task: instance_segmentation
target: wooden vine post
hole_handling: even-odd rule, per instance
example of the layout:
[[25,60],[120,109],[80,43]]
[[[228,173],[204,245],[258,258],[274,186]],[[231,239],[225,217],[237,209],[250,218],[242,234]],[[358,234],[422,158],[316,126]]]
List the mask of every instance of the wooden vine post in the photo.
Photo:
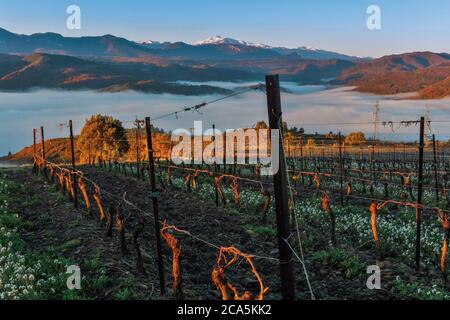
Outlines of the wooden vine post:
[[168,162],[169,166],[172,166],[173,164],[172,154],[173,150],[174,143],[171,139],[170,146],[168,157]]
[[36,173],[37,171],[37,159],[36,155],[37,151],[36,142],[36,129],[33,129],[33,173]]
[[394,143],[393,148],[393,168],[395,171],[396,165],[396,148]]
[[[88,142],[88,164],[90,167],[91,163],[91,138],[89,135]],[[94,166],[95,164],[95,159],[94,161]]]
[[222,154],[223,158],[223,172],[226,173],[227,173],[226,158],[226,150],[227,146],[226,141],[226,130],[223,134],[223,150]]
[[371,153],[371,165],[372,175],[373,185],[375,185],[376,181],[376,177],[375,160],[375,140],[372,146]]
[[[213,131],[213,135],[212,139],[214,144],[213,154],[214,160],[214,173],[217,174],[217,166],[216,151],[215,132],[215,124],[212,125]],[[215,183],[215,199],[216,207],[220,206],[219,205],[219,192],[217,183]]]
[[41,126],[40,129],[41,144],[42,162],[42,169],[45,176],[47,176],[46,173],[46,160],[45,145],[44,128],[45,127]]
[[150,178],[151,190],[151,194],[153,206],[154,223],[156,242],[157,260],[158,269],[159,273],[160,291],[163,296],[165,293],[165,284],[163,266],[162,262],[161,241],[161,237],[159,225],[158,201],[157,194],[154,160],[153,152],[152,135],[151,125],[150,121],[150,117],[146,117],[145,121],[147,140],[147,147],[149,166]]
[[[136,137],[135,135],[136,143],[136,169],[137,167],[136,173],[136,177],[139,181],[140,177],[140,122],[137,118],[136,120]],[[144,174],[143,175],[144,177]]]
[[439,188],[438,169],[438,165],[437,156],[436,143],[435,136],[433,133],[432,137],[433,151],[434,169],[435,185],[436,202],[436,206],[439,206],[439,199],[440,201],[439,192]]
[[[288,162],[290,161],[291,157],[291,147],[290,140],[288,137],[287,142],[287,158]],[[288,166],[289,168],[289,165]]]
[[[295,299],[295,280],[292,261],[292,253],[287,241],[290,235],[289,224],[289,213],[286,165],[281,132],[282,116],[279,77],[278,75],[267,75],[266,80],[267,101],[268,109],[269,124],[271,130],[277,130],[280,132],[279,141],[271,141],[271,145],[278,143],[279,168],[277,172],[273,175],[276,219],[277,223],[277,233],[279,250],[280,264],[281,288],[283,299],[287,300],[291,300]],[[272,158],[276,155],[272,154]]]
[[69,120],[70,141],[71,155],[72,167],[73,171],[72,174],[73,194],[73,199],[75,208],[78,208],[78,198],[77,185],[76,181],[77,181],[75,172],[76,168],[75,159],[74,138],[73,133],[73,125],[72,120]]
[[340,193],[340,202],[341,206],[344,206],[344,197],[343,178],[343,164],[342,145],[342,136],[340,131],[338,136],[339,152],[339,173]]
[[[305,161],[303,151],[303,133],[300,137],[300,149],[301,167],[301,171],[304,172],[305,170]],[[304,176],[302,173],[301,178],[301,182],[303,186],[304,184]]]
[[424,132],[425,124],[424,117],[420,117],[420,133],[419,152],[418,185],[417,205],[416,212],[416,228],[415,259],[416,267],[419,268],[420,266],[421,240],[421,223],[422,211],[421,204],[422,206],[423,184],[423,172],[424,150]]

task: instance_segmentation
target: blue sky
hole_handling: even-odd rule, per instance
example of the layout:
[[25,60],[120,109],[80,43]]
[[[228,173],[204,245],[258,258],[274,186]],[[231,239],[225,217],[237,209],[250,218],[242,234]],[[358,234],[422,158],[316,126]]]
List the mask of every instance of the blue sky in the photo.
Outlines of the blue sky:
[[[206,38],[212,35],[222,35],[265,44],[293,47],[304,45],[362,56],[380,56],[386,54],[428,50],[438,52],[450,52],[450,0],[317,0],[313,1],[299,0],[148,0],[69,0],[16,0],[7,2],[3,0],[0,5],[0,26],[14,32],[26,34],[51,31],[70,36],[113,34],[137,41],[148,40],[184,41],[189,42]],[[82,14],[82,29],[78,31],[66,30],[66,7],[72,4],[80,6]],[[366,8],[373,3],[381,7],[382,29],[378,31],[369,31],[366,26]]]

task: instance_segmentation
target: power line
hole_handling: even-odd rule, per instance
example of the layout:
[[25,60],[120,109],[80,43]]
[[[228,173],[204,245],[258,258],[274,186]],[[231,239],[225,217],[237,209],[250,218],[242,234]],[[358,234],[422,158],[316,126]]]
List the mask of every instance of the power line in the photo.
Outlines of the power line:
[[[293,126],[328,126],[337,125],[335,126],[344,125],[375,125],[374,121],[368,122],[361,121],[361,122],[326,122],[304,123],[295,123],[290,125]],[[408,124],[419,124],[421,120],[405,120],[401,121],[395,120],[397,121],[379,121],[375,123],[380,124],[386,126],[393,124],[401,124],[399,125]],[[430,123],[450,123],[450,120],[433,120],[435,121],[430,121]]]
[[229,98],[237,96],[248,92],[254,90],[259,90],[263,88],[265,84],[258,83],[260,84],[250,86],[244,90],[239,91],[210,101],[201,103],[190,107],[185,107],[177,111],[164,114],[158,116],[150,119],[153,121],[165,118],[170,116],[174,116],[176,117],[181,113],[187,112],[190,111],[198,111],[198,110],[207,106],[211,104],[219,102]]

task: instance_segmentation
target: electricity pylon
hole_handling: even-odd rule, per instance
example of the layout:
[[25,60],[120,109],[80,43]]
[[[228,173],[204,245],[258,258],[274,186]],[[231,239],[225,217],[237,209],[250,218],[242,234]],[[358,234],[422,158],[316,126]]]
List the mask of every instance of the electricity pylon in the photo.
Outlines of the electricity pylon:
[[379,138],[379,113],[380,109],[379,105],[379,101],[377,100],[373,110],[373,119],[374,129],[373,136],[373,140],[378,140]]
[[431,126],[430,111],[429,106],[426,106],[425,109],[425,113],[424,118],[425,122],[424,133],[424,141],[425,145],[429,145],[431,143],[430,139],[431,131]]

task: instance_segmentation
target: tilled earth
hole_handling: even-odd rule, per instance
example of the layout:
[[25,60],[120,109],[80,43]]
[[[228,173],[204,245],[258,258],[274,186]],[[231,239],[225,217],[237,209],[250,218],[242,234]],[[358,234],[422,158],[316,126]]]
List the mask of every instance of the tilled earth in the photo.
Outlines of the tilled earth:
[[[82,262],[100,250],[103,264],[114,279],[115,285],[98,294],[97,299],[111,299],[120,288],[125,278],[131,274],[139,280],[134,295],[140,299],[171,299],[172,271],[172,254],[163,238],[162,242],[166,295],[160,295],[155,245],[155,230],[152,203],[148,183],[121,174],[95,168],[83,168],[86,178],[96,182],[101,189],[105,209],[110,205],[117,206],[123,196],[137,207],[122,203],[121,211],[125,217],[126,241],[130,253],[126,254],[121,253],[118,232],[114,230],[112,239],[105,235],[106,226],[99,224],[97,208],[92,198],[93,210],[89,216],[83,206],[76,210],[66,195],[61,201],[56,200],[54,193],[47,192],[48,184],[44,177],[34,175],[28,170],[8,170],[8,178],[26,184],[27,193],[17,196],[24,201],[37,195],[41,204],[25,209],[18,204],[16,209],[24,219],[34,222],[36,227],[30,232],[23,231],[22,236],[31,248],[38,250],[58,246],[73,240],[79,241],[78,245],[63,250],[61,254],[75,262]],[[194,194],[175,189],[159,191],[158,198],[160,221],[167,220],[168,224],[189,232],[192,236],[174,232],[181,246],[181,266],[183,294],[185,299],[220,299],[220,295],[211,280],[211,272],[216,265],[220,247],[234,246],[243,252],[255,255],[254,263],[266,286],[270,287],[266,299],[281,299],[277,242],[276,238],[257,234],[246,229],[246,225],[261,225],[260,218],[257,214],[229,214],[226,208],[217,208],[214,204],[202,201]],[[305,252],[306,264],[316,299],[388,299],[393,297],[388,287],[378,290],[369,290],[366,286],[367,275],[352,279],[326,265],[320,265],[309,259],[309,252]],[[258,283],[245,262],[241,261],[237,266],[227,271],[230,282],[237,286],[240,291],[248,290],[257,295],[259,288]],[[140,216],[145,220],[144,234],[139,240],[145,267],[145,275],[137,271],[135,254],[131,235]],[[311,299],[301,264],[294,257],[297,294],[298,299]],[[325,249],[328,244],[327,235],[313,226],[301,230],[302,237],[313,232],[317,243]],[[375,264],[376,258],[372,253],[357,252],[368,265]],[[394,277],[390,272],[391,263],[386,260],[384,270],[387,279]],[[40,217],[45,212],[50,218],[44,221]],[[93,187],[89,184],[89,191],[92,196]]]

